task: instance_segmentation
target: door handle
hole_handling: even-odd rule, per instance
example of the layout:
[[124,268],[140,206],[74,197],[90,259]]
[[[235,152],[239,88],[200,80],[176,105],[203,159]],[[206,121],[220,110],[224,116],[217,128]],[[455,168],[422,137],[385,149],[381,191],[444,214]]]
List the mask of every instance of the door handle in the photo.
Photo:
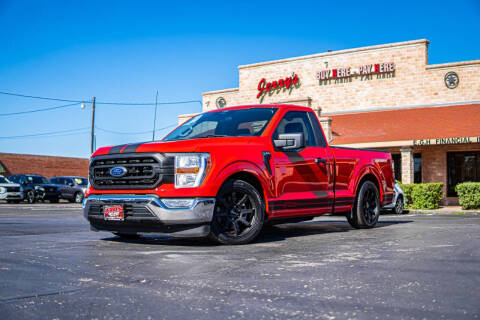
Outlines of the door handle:
[[319,165],[321,164],[319,163],[326,164],[326,159],[320,158],[316,158],[315,161],[316,164]]

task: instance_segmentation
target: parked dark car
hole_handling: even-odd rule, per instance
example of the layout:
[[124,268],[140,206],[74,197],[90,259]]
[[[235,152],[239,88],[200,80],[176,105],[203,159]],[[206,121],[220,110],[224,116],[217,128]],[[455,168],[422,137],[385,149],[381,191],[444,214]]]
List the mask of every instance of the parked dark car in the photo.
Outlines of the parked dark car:
[[88,179],[84,177],[64,176],[57,177],[51,177],[50,182],[57,185],[60,189],[60,198],[65,199],[71,202],[81,203],[84,197],[85,193],[88,183]]
[[9,180],[16,183],[21,185],[24,191],[24,195],[25,199],[28,203],[33,203],[36,201],[44,200],[48,200],[53,203],[57,203],[59,201],[60,193],[59,187],[55,185],[50,183],[48,179],[40,175],[20,174],[10,175]]

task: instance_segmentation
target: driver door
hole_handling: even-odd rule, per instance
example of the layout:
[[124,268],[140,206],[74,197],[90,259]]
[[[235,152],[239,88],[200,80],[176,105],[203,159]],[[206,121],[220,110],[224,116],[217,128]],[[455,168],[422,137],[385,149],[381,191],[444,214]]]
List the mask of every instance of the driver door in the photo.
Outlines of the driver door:
[[[272,155],[273,171],[277,198],[269,202],[269,208],[273,217],[284,217],[321,214],[331,212],[334,198],[333,188],[332,161],[317,119],[313,113],[304,111],[288,111],[278,125],[273,135],[274,140],[281,134],[302,133],[305,140],[304,147],[289,150],[275,147]],[[313,128],[321,131],[316,133]]]

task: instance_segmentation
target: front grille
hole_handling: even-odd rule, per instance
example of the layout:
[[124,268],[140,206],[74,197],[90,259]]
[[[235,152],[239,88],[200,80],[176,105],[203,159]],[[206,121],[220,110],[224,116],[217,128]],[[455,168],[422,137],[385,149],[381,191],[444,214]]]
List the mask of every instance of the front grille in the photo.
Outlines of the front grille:
[[20,192],[20,187],[8,186],[6,188],[7,193],[8,192]]
[[[90,181],[93,187],[100,190],[117,189],[150,189],[155,188],[162,183],[173,183],[174,179],[174,157],[167,157],[162,154],[152,154],[148,153],[142,154],[136,153],[134,154],[120,154],[100,156],[95,157],[91,160],[89,173]],[[121,177],[115,177],[110,174],[110,170],[115,167],[122,167],[126,169],[126,173]]]

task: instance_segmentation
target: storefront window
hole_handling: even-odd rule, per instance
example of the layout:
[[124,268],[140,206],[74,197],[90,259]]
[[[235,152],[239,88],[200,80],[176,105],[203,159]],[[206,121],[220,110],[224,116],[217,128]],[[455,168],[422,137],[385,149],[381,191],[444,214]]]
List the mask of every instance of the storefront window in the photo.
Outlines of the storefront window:
[[480,182],[480,152],[451,152],[447,154],[447,173],[448,177],[447,196],[452,197],[456,197],[455,186],[459,183],[469,181]]
[[392,154],[392,158],[394,165],[395,180],[401,181],[402,176],[401,171],[402,171],[401,164],[401,155],[399,154]]
[[422,183],[422,158],[420,153],[416,153],[415,155],[414,153],[414,183]]

